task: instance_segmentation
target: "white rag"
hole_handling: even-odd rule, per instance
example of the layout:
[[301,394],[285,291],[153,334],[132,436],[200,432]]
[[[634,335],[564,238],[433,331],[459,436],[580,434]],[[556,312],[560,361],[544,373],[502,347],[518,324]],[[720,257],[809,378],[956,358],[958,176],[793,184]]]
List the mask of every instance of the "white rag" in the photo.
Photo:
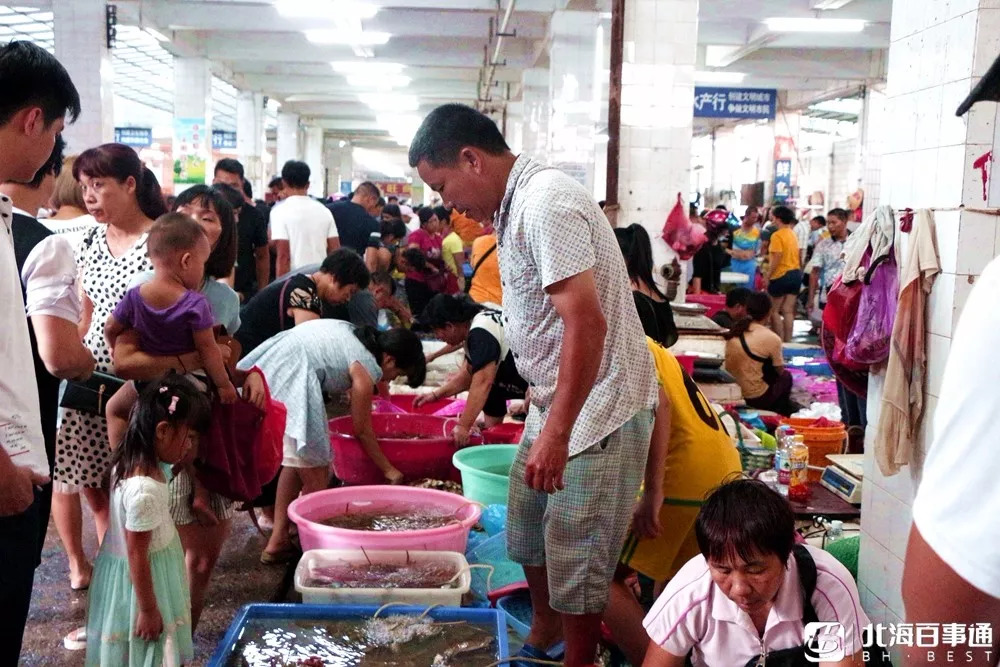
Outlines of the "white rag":
[[889,206],[883,205],[875,209],[848,238],[844,245],[844,253],[845,265],[843,273],[843,282],[848,283],[863,279],[867,269],[862,263],[867,249],[871,248],[870,263],[890,252],[897,252],[896,262],[899,266],[898,250],[894,249],[895,218],[893,209]]

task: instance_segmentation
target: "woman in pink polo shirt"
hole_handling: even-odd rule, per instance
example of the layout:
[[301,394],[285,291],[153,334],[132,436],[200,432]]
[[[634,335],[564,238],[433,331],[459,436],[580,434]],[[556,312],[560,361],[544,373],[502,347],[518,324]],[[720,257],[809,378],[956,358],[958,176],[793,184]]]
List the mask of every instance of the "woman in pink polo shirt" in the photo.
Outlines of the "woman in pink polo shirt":
[[[857,588],[848,570],[824,550],[794,544],[794,518],[788,502],[761,482],[743,479],[721,485],[704,502],[695,525],[700,554],[691,560],[674,576],[643,622],[651,641],[643,667],[684,667],[689,656],[693,666],[746,667],[765,664],[769,667],[793,667],[812,665],[863,666],[863,632],[869,622],[860,604]],[[811,639],[804,635],[808,623],[823,623],[822,629]]]

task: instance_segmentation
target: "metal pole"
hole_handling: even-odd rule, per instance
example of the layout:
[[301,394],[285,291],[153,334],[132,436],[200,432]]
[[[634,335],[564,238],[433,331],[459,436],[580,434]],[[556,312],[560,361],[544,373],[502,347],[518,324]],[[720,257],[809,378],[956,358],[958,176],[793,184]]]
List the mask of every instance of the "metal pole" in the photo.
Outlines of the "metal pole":
[[605,212],[612,226],[617,227],[619,208],[619,172],[622,74],[625,0],[613,0],[611,26],[608,126],[606,201]]

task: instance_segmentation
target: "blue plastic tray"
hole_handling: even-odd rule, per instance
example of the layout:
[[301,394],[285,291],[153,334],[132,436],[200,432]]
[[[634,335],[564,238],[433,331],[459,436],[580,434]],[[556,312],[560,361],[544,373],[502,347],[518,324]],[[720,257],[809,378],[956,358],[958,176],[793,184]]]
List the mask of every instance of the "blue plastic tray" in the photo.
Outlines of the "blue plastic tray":
[[532,616],[532,607],[530,595],[526,590],[512,595],[502,597],[497,602],[497,608],[504,612],[508,626],[523,640],[526,639],[530,631]]
[[[289,604],[249,604],[240,609],[208,663],[208,667],[223,667],[234,650],[248,621],[266,619],[322,620],[352,618],[370,618],[377,610],[378,606]],[[504,613],[496,609],[479,609],[452,607],[439,607],[431,610],[428,614],[431,618],[444,622],[463,621],[495,627],[499,659],[509,658],[508,637]],[[427,607],[415,606],[392,606],[385,609],[379,616],[392,616],[406,614],[420,615]]]

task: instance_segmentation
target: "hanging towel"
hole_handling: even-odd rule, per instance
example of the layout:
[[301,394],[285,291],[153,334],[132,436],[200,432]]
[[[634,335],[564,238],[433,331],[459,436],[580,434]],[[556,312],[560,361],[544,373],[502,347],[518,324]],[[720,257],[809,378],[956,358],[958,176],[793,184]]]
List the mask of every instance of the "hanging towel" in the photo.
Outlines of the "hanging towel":
[[[868,267],[864,264],[865,251],[870,247],[871,251],[870,259],[872,263],[891,252],[897,252],[894,247],[895,219],[893,209],[889,206],[884,205],[877,207],[848,238],[844,245],[845,264],[843,274],[843,283],[850,283],[863,278]],[[898,253],[895,259],[899,266]]]
[[923,395],[926,372],[926,306],[935,278],[940,271],[933,216],[929,209],[917,211],[911,235],[907,260],[900,277],[901,290],[892,334],[890,354],[886,374],[879,421],[875,439],[875,456],[883,476],[891,476],[910,461],[912,450],[919,432],[924,410]]

